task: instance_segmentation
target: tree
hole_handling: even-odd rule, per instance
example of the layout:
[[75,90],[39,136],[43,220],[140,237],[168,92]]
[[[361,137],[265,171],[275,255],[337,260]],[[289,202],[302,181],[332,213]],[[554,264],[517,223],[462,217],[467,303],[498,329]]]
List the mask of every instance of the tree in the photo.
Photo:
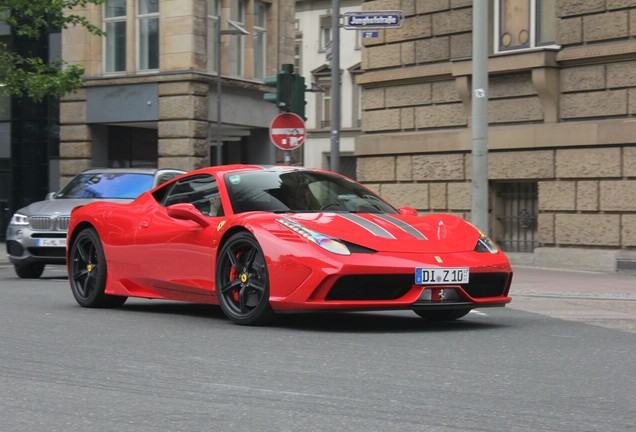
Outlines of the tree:
[[[70,65],[61,58],[50,62],[28,52],[22,52],[0,41],[0,79],[7,94],[18,96],[25,96],[37,102],[41,101],[47,96],[60,97],[81,87],[85,67],[76,64]],[[89,22],[86,17],[71,12],[73,8],[84,7],[90,4],[102,4],[105,0],[0,0],[0,20],[11,27],[13,38],[24,41],[32,40],[36,41],[47,35],[50,29],[62,29],[80,25],[93,35],[104,36],[104,31]]]

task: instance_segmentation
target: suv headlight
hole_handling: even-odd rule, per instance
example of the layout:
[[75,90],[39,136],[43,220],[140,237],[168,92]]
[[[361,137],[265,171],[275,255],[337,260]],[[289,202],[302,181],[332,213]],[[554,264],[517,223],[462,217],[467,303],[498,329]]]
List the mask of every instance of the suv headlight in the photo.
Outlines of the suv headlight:
[[25,226],[29,224],[29,217],[18,213],[15,213],[12,217],[9,224],[14,225]]

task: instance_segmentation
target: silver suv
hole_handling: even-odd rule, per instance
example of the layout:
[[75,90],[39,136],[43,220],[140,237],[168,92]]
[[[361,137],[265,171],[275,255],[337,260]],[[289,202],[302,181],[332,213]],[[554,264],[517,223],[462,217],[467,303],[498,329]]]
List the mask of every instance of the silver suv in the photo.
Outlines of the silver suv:
[[70,183],[59,192],[48,194],[46,200],[33,203],[19,210],[13,215],[7,228],[6,239],[7,253],[19,278],[40,278],[46,264],[66,264],[66,240],[71,211],[74,207],[98,200],[125,202],[131,201],[142,193],[186,172],[174,169],[109,168],[87,170],[72,179]]

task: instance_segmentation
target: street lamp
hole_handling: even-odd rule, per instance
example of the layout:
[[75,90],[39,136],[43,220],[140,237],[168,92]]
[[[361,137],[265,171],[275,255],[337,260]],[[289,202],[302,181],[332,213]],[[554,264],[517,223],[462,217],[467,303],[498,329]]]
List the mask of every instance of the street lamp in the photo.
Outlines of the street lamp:
[[221,30],[221,16],[217,16],[217,50],[216,54],[217,74],[217,83],[216,92],[217,104],[216,147],[216,165],[222,165],[222,159],[221,112],[221,98],[222,94],[221,79],[222,74],[221,57],[221,35],[236,35],[243,36],[251,34],[246,30],[237,22],[230,20],[226,20],[232,28]]

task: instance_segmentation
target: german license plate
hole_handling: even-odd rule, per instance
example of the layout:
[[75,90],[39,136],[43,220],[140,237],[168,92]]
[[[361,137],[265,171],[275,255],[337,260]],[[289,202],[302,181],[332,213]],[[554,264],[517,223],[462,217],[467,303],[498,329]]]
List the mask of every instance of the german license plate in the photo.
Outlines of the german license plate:
[[66,245],[66,238],[41,238],[36,240],[36,245],[39,247],[65,247]]
[[415,283],[418,285],[435,285],[458,284],[464,284],[469,282],[469,268],[416,268],[415,273]]

